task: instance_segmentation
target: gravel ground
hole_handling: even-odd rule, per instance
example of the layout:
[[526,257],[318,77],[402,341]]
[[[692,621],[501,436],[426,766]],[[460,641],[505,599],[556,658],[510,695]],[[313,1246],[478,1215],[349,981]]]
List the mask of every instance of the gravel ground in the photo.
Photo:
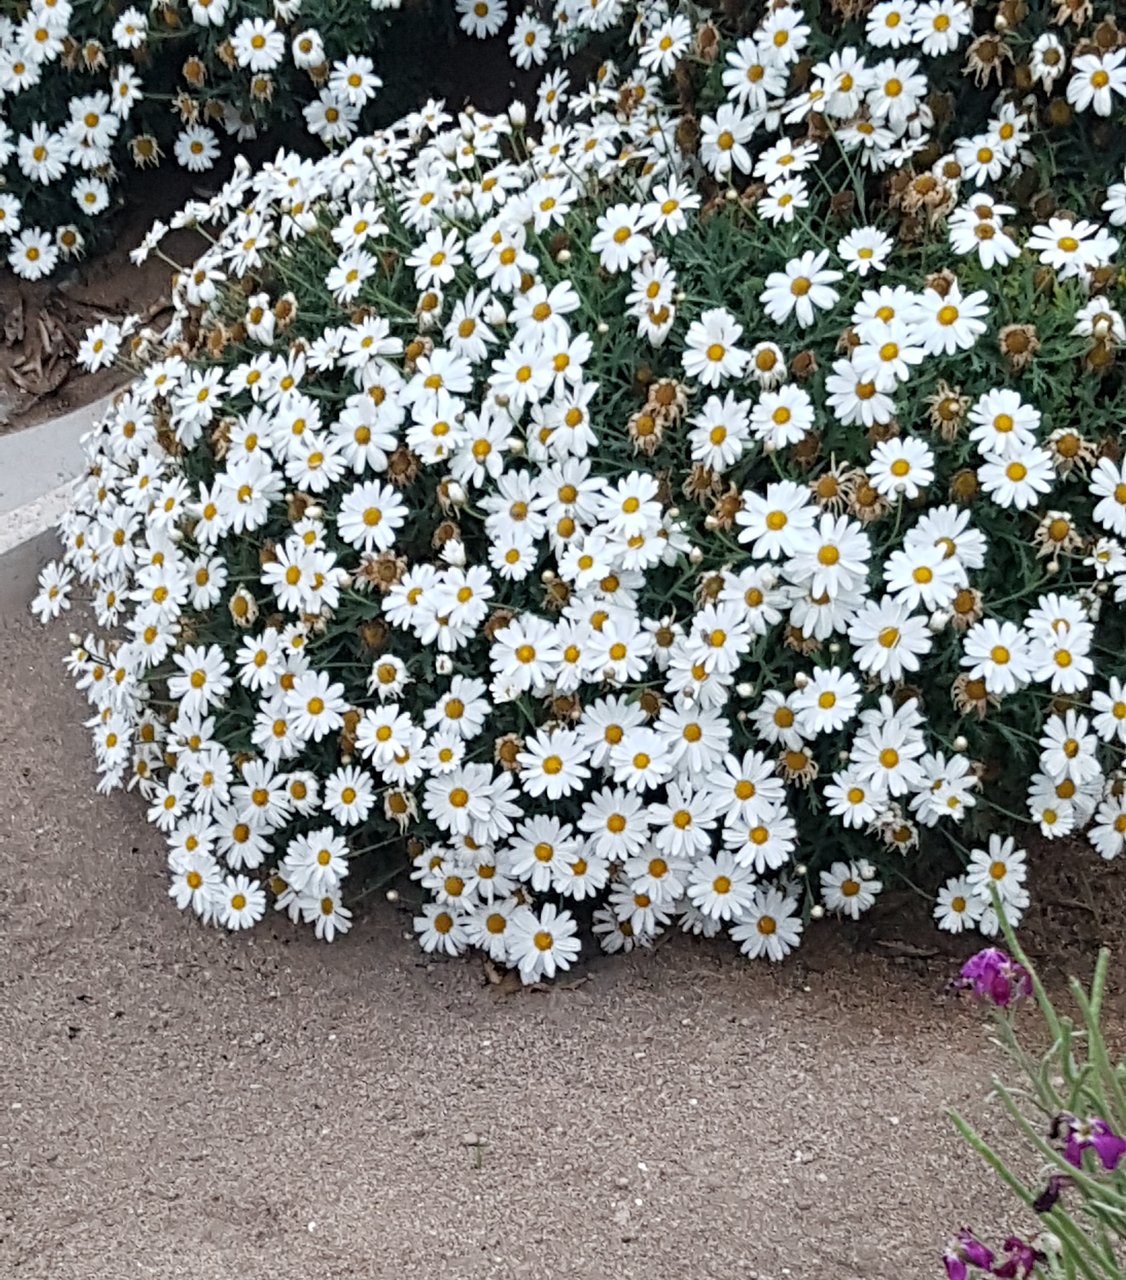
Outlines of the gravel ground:
[[427,965],[403,934],[405,918],[381,902],[331,949],[281,925],[232,939],[176,913],[166,895],[162,854],[133,797],[95,797],[82,720],[87,712],[61,669],[66,626],[47,633],[23,623],[6,629],[0,684],[0,930],[0,1276],[57,1280],[235,1280],[413,1277],[661,1280],[939,1277],[942,1241],[963,1221],[1000,1234],[1010,1206],[942,1118],[949,1104],[991,1123],[984,1099],[992,1066],[979,1013],[942,998],[940,977],[853,954],[829,924],[809,960],[775,968],[738,962],[728,949],[674,940],[653,955],[595,964],[582,986],[503,996],[473,963]]

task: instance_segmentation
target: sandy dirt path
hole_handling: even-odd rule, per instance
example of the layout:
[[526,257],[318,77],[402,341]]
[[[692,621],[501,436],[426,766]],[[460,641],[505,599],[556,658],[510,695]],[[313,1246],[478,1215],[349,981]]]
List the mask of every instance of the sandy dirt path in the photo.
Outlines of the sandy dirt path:
[[941,1274],[939,1254],[948,1231],[966,1221],[995,1232],[1015,1224],[1008,1202],[953,1134],[940,1112],[952,1104],[991,1124],[984,1097],[993,1060],[983,1041],[981,1013],[943,999],[940,980],[836,947],[821,964],[746,965],[728,949],[675,940],[652,955],[596,964],[581,987],[507,997],[484,985],[478,964],[424,964],[393,907],[380,903],[331,949],[280,922],[250,937],[229,938],[177,913],[167,898],[162,851],[133,797],[94,797],[81,702],[61,668],[66,627],[45,633],[30,623],[4,630],[0,693],[0,1277],[54,1280],[233,1280],[448,1277],[452,1280],[782,1280],[916,1280]]

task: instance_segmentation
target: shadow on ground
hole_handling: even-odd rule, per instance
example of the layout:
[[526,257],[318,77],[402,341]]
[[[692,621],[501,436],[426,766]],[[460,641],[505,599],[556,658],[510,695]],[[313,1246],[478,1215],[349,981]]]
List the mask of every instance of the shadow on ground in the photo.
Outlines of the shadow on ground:
[[501,997],[468,962],[425,966],[392,907],[381,904],[331,949],[281,923],[251,937],[227,937],[177,913],[167,898],[161,846],[132,797],[95,797],[81,703],[61,668],[66,627],[45,634],[29,623],[6,629],[1,684],[0,928],[5,938],[0,1022],[0,1275],[64,1280],[399,1277],[675,1280],[800,1277],[887,1280],[938,1275],[943,1239],[964,1221],[998,1233],[1021,1224],[941,1116],[949,1104],[991,1123],[983,1099],[991,1066],[979,1012],[945,1001],[936,982],[872,957],[844,956],[822,967],[749,965],[724,952],[677,940],[651,955],[595,965],[582,987]]

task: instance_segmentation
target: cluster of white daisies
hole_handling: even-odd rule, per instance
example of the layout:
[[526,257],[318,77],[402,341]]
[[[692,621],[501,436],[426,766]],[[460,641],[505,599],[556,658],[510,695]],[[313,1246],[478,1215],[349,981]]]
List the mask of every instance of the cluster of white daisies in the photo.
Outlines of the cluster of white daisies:
[[[475,946],[532,981],[573,963],[583,921],[609,952],[649,944],[665,928],[731,935],[747,955],[781,959],[813,915],[864,912],[905,858],[962,863],[934,906],[941,927],[995,933],[994,888],[1015,920],[1028,905],[1025,864],[995,798],[1006,759],[1030,759],[1025,814],[1049,837],[1083,832],[1107,859],[1126,847],[1126,688],[1115,668],[1126,589],[1126,466],[1108,443],[1115,415],[1100,399],[1098,358],[1126,343],[1122,317],[1102,284],[1120,245],[1098,221],[1054,217],[1019,230],[952,150],[905,183],[899,198],[926,206],[939,246],[968,230],[970,245],[924,276],[890,229],[857,225],[831,249],[821,244],[829,148],[794,135],[810,90],[788,91],[809,27],[798,6],[777,7],[724,61],[741,69],[714,144],[765,184],[767,196],[715,200],[681,149],[657,51],[685,38],[679,9],[639,6],[636,70],[601,72],[573,97],[562,73],[546,79],[530,132],[524,114],[450,116],[438,102],[318,163],[285,156],[181,215],[215,227],[213,246],[176,280],[174,327],[159,341],[128,323],[91,329],[81,356],[93,368],[127,355],[141,372],[87,444],[90,466],[64,524],[65,562],[44,572],[36,612],[57,617],[76,578],[89,588],[100,627],[75,648],[70,665],[89,699],[102,788],[137,786],[168,841],[173,898],[206,920],[240,929],[274,905],[329,939],[350,927],[348,884],[362,888],[406,846],[422,903],[414,922],[423,947],[455,954]],[[1059,350],[1054,384],[1017,378],[1041,346],[1033,324],[999,324],[1024,283],[1046,271],[1060,290],[1041,326]],[[859,149],[872,169],[901,169],[930,131],[923,84],[912,110]],[[988,137],[1017,142],[1005,164],[1022,165],[1036,121],[1001,103]],[[841,48],[815,81],[830,98],[860,77],[866,48]],[[913,48],[929,57],[922,16],[944,14],[966,36],[960,4],[910,5]],[[775,215],[799,178],[817,221]],[[756,106],[742,88],[764,64],[771,96]],[[866,79],[852,114],[871,120]],[[977,249],[999,236],[1012,248],[993,256]]]
[[[0,15],[0,232],[8,265],[18,276],[32,281],[52,274],[62,260],[82,255],[92,222],[109,209],[120,167],[126,162],[141,168],[160,165],[168,144],[178,165],[197,174],[212,169],[220,158],[223,135],[240,142],[252,137],[296,94],[309,132],[329,145],[356,135],[361,110],[382,88],[372,58],[379,32],[373,12],[397,9],[402,0],[359,0],[322,30],[301,13],[308,0],[276,0],[250,5],[224,0],[188,0],[181,4],[112,6],[93,14],[70,0],[32,0],[20,19]],[[169,97],[180,125],[168,142]],[[327,52],[346,40],[357,45],[338,58]]]

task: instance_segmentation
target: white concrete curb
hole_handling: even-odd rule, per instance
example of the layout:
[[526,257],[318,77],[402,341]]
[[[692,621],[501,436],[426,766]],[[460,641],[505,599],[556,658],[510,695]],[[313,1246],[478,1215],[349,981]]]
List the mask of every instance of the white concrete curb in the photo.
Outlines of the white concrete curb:
[[32,428],[0,436],[0,621],[7,622],[24,615],[34,591],[35,579],[41,567],[57,553],[57,544],[51,529],[66,510],[71,482],[81,473],[84,461],[80,441],[111,403],[108,397]]

